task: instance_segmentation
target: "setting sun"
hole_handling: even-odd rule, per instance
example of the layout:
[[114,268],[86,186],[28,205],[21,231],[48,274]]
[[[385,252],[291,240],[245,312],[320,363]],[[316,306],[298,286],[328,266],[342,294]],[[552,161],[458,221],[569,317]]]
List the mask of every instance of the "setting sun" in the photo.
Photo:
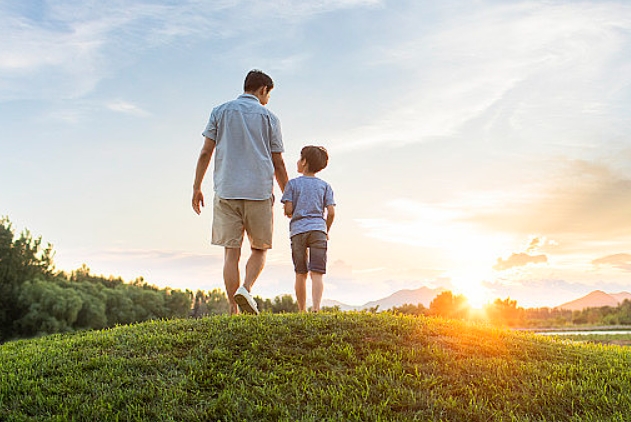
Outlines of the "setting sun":
[[465,296],[469,304],[472,308],[479,309],[483,308],[487,304],[492,301],[493,298],[490,292],[483,286],[482,281],[483,279],[476,278],[475,273],[454,274],[452,278],[452,284],[454,285],[453,294],[461,294]]

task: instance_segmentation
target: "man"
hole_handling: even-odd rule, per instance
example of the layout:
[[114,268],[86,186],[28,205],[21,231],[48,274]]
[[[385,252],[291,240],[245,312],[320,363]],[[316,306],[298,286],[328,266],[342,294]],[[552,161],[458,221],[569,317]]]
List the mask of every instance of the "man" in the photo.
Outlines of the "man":
[[[212,244],[225,247],[223,274],[231,314],[239,314],[239,307],[242,312],[258,314],[257,305],[250,292],[265,264],[266,252],[272,247],[274,187],[274,177],[283,192],[288,178],[282,154],[284,150],[279,119],[264,106],[268,103],[274,85],[271,77],[258,70],[251,70],[245,78],[244,93],[237,98],[213,109],[206,129],[203,133],[204,143],[198,159],[193,190],[192,207],[198,215],[205,203],[201,187],[204,176],[215,151],[213,220],[212,227]],[[244,231],[248,235],[251,251],[246,267],[244,282],[240,285],[239,263]]]

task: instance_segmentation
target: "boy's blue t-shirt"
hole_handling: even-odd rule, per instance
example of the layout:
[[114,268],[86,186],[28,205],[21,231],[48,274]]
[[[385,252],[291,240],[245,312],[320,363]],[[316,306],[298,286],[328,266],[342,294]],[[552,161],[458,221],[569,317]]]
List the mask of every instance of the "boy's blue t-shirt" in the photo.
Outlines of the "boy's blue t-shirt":
[[290,223],[290,238],[294,235],[311,231],[318,231],[327,232],[325,216],[326,207],[330,205],[335,205],[333,190],[329,184],[323,180],[316,177],[301,176],[297,178],[289,180],[285,188],[281,201],[283,203],[288,202],[292,202],[293,208],[293,213]]

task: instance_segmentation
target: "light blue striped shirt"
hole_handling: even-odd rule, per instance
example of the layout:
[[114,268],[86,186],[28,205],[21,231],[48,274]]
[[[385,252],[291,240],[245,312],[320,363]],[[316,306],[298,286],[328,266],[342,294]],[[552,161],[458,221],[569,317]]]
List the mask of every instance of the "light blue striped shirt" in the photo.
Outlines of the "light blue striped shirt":
[[257,98],[250,94],[242,94],[237,98],[214,108],[211,113],[207,126],[202,135],[215,141],[215,158],[213,178],[215,194],[225,199],[239,199],[262,200],[270,198],[273,192],[274,172],[272,153],[284,152],[279,118],[261,104]]

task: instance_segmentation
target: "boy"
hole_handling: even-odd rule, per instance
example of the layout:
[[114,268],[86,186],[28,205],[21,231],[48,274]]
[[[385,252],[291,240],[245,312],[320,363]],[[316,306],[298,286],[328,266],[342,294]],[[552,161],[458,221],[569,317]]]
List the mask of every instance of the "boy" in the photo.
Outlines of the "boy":
[[284,214],[290,218],[290,231],[292,255],[295,271],[295,288],[298,305],[301,312],[306,311],[306,284],[307,278],[310,272],[312,285],[313,312],[319,312],[323,290],[323,276],[326,272],[327,250],[328,235],[335,216],[335,202],[332,188],[328,183],[314,176],[328,165],[328,153],[324,147],[314,146],[305,146],[301,151],[300,158],[297,163],[297,170],[302,176],[289,180],[285,188],[281,201],[284,205]]

